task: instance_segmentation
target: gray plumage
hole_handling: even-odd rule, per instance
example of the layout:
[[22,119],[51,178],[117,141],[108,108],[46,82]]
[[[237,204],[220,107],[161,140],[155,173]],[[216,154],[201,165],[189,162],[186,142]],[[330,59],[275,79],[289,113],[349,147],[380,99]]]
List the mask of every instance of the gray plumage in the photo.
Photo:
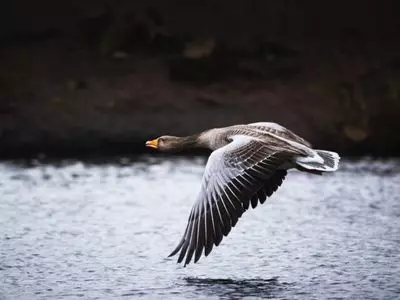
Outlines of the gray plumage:
[[236,224],[244,212],[250,207],[255,208],[258,203],[262,203],[276,191],[287,175],[287,170],[293,168],[312,173],[335,171],[338,167],[339,156],[333,152],[312,149],[311,144],[284,127],[274,123],[261,122],[244,125],[236,125],[228,127],[212,129],[193,136],[181,138],[168,136],[164,136],[149,142],[155,144],[154,148],[166,151],[191,147],[203,147],[213,150],[208,160],[202,181],[200,192],[191,210],[183,237],[169,256],[179,253],[178,262],[184,261],[184,265],[190,263],[194,256],[194,262],[198,261],[203,253],[206,257],[211,252],[214,246],[218,246],[222,240]]

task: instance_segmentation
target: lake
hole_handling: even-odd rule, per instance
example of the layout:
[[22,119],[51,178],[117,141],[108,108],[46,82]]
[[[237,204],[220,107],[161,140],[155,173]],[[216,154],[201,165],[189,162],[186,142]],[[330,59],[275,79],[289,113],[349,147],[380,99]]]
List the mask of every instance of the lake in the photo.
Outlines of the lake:
[[214,248],[209,256],[185,267],[176,263],[177,257],[167,258],[183,234],[190,209],[197,195],[206,160],[202,157],[167,157],[155,155],[93,162],[65,161],[42,163],[36,160],[29,163],[13,162],[0,162],[0,299],[254,299],[400,299],[400,161],[395,159],[383,160],[364,159],[343,161],[338,172],[321,176],[305,174],[297,171],[290,172],[281,188],[264,204],[246,212],[219,247]]

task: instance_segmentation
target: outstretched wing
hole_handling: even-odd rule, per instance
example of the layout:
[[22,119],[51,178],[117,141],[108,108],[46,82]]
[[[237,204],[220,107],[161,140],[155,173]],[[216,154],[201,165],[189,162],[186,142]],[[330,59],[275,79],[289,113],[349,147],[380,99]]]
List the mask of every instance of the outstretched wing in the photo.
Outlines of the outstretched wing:
[[299,153],[283,149],[272,148],[262,141],[255,138],[243,135],[235,135],[229,144],[212,152],[208,160],[202,182],[201,190],[190,214],[185,232],[180,242],[170,256],[176,255],[179,251],[178,263],[182,262],[186,255],[185,265],[189,263],[194,255],[194,262],[198,261],[203,251],[205,256],[210,253],[214,245],[218,246],[224,236],[227,236],[251,202],[254,208],[258,200],[263,203],[266,197],[271,195],[278,187],[286,175],[286,171],[277,169],[288,159]]

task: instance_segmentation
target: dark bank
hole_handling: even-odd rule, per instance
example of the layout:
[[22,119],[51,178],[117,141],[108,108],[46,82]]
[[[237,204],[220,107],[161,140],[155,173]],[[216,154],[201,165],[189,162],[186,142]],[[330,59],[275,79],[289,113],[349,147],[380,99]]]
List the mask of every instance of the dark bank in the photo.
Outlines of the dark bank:
[[125,155],[145,152],[144,140],[164,134],[185,135],[213,127],[260,121],[278,122],[306,138],[317,148],[328,148],[346,155],[396,156],[400,154],[400,40],[399,2],[395,1],[309,1],[305,2],[257,1],[117,1],[36,1],[16,0],[0,7],[0,158],[16,158],[43,155],[55,157],[85,157],[95,155]]

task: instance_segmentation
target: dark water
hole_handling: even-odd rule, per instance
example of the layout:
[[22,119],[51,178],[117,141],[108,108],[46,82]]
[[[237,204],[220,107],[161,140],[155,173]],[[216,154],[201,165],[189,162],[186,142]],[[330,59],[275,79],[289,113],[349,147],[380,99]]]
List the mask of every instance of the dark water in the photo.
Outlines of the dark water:
[[400,162],[395,160],[381,162],[366,160],[351,163],[344,162],[339,172],[321,177],[294,172],[290,173],[281,189],[264,205],[246,213],[220,247],[214,249],[210,256],[196,264],[184,268],[166,257],[180,239],[191,207],[199,187],[204,165],[204,159],[167,159],[147,157],[134,161],[97,165],[74,162],[57,165],[18,166],[0,163],[0,299],[238,299],[400,299]]

